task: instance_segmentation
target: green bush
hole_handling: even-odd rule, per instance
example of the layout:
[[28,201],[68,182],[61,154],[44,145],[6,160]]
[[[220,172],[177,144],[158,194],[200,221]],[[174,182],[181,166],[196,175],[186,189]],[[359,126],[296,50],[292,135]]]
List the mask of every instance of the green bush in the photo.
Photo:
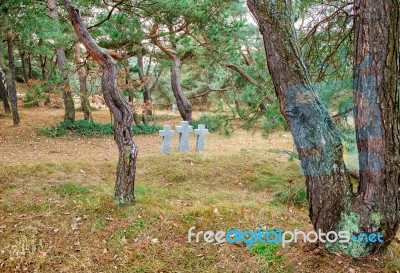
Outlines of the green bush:
[[[63,121],[55,125],[48,127],[39,129],[37,134],[55,138],[62,136],[72,132],[76,137],[77,136],[100,137],[114,134],[114,129],[112,124],[104,124],[91,122],[84,120],[80,120],[75,122],[67,121]],[[140,134],[152,134],[163,128],[157,125],[146,125],[142,124],[140,125],[136,125],[132,127],[132,133],[137,135]]]
[[30,83],[25,90],[25,96],[23,102],[23,106],[27,108],[39,106],[39,102],[47,100],[46,99],[45,88],[43,82],[30,80]]
[[218,115],[203,115],[205,114],[201,115],[199,119],[195,120],[193,120],[192,125],[194,128],[198,128],[199,123],[200,124],[204,124],[207,129],[211,132],[221,132],[227,135],[229,135],[232,133],[232,129],[229,121],[227,117],[226,116]]
[[135,135],[144,134],[148,135],[149,134],[153,134],[163,129],[163,127],[159,125],[152,125],[140,124],[138,125],[134,125],[132,128],[132,133]]

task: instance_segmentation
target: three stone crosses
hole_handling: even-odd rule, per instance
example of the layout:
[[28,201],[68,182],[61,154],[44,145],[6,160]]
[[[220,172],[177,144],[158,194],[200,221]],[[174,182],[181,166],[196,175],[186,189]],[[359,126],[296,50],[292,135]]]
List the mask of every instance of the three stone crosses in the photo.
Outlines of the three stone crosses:
[[[205,128],[205,124],[199,124],[198,128],[193,130],[193,126],[189,125],[188,121],[181,121],[180,126],[176,126],[176,130],[179,134],[179,139],[178,152],[185,152],[189,151],[190,147],[189,142],[189,134],[193,132],[197,136],[196,145],[196,151],[203,151],[205,148],[205,135],[209,134],[209,130]],[[171,153],[171,139],[175,132],[176,131],[172,130],[170,125],[164,125],[164,129],[159,131],[159,135],[163,137],[162,145],[161,149],[161,153]]]

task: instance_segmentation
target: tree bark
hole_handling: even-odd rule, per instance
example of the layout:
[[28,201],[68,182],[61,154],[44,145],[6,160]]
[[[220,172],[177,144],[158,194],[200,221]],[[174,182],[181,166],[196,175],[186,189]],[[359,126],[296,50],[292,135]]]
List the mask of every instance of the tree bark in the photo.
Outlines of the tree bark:
[[47,57],[42,55],[41,53],[39,56],[39,60],[41,69],[42,79],[45,80],[46,80],[47,76],[46,78],[46,67]]
[[13,51],[13,40],[10,32],[7,35],[8,55],[8,59],[9,63],[8,67],[5,63],[4,57],[3,46],[0,41],[0,65],[5,75],[8,93],[9,95],[13,120],[14,125],[18,124],[20,120],[18,111],[17,102],[17,98],[15,78],[14,54]]
[[30,52],[28,55],[28,75],[29,79],[33,79],[32,61],[32,55]]
[[90,122],[94,122],[91,114],[89,99],[88,101],[89,94],[87,86],[87,79],[88,73],[86,65],[81,66],[82,61],[80,47],[80,43],[76,43],[74,50],[75,55],[75,59],[78,71],[78,77],[80,89],[81,104],[82,110],[84,114],[84,119]]
[[148,81],[145,77],[144,72],[144,67],[143,54],[140,49],[137,55],[138,61],[138,74],[141,81],[144,87],[143,88],[144,90],[143,95],[143,99],[144,103],[147,103],[148,101],[152,101],[152,97],[150,91],[150,87]]
[[[75,122],[75,108],[72,94],[67,71],[66,62],[66,58],[64,50],[60,47],[56,47],[57,65],[61,71],[61,75],[63,79],[62,90],[64,104],[65,110],[64,121],[70,121]],[[56,6],[56,0],[48,0],[49,13],[51,18],[58,24],[58,14]]]
[[[176,45],[171,41],[172,46],[172,50],[164,47],[156,37],[156,34],[158,30],[158,24],[154,24],[152,28],[151,35],[153,38],[151,39],[153,44],[155,45],[161,50],[172,60],[171,75],[171,85],[178,109],[183,120],[187,121],[192,124],[192,107],[191,103],[187,98],[183,92],[181,86],[180,76],[181,66],[181,59],[178,55],[176,51]],[[171,34],[174,32],[171,25],[169,28]]]
[[[399,118],[398,91],[399,59],[399,0],[385,0],[384,3],[365,0],[357,0],[355,4],[356,55],[355,96],[356,108],[355,112],[360,165],[360,187],[357,194],[353,192],[343,159],[342,142],[330,116],[313,89],[293,25],[290,0],[282,0],[271,2],[260,0],[247,0],[248,7],[256,19],[264,41],[268,67],[279,102],[280,109],[290,127],[306,179],[310,218],[316,231],[324,232],[346,230],[353,234],[379,232],[384,236],[384,243],[337,244],[329,248],[335,251],[341,251],[350,256],[363,256],[385,248],[393,238],[398,227],[399,217]],[[370,66],[361,64],[369,55],[374,63]]]
[[[1,98],[3,102],[3,106],[5,113],[10,113],[11,111],[8,101],[7,91],[5,85],[4,81],[3,80],[3,75],[0,71],[0,98]],[[0,53],[1,55],[1,51]]]
[[25,59],[26,53],[21,49],[19,49],[19,53],[21,62],[22,70],[25,84],[26,83],[28,82],[28,76],[26,68],[26,57]]
[[115,197],[117,204],[130,204],[134,202],[134,185],[136,169],[136,161],[138,152],[138,148],[132,139],[131,129],[132,125],[132,113],[131,109],[126,101],[119,92],[117,85],[117,66],[113,58],[97,45],[86,29],[77,9],[74,8],[70,0],[63,0],[63,3],[67,10],[73,27],[79,40],[85,47],[87,51],[104,69],[102,79],[102,92],[108,106],[112,112],[114,117],[115,139],[119,149],[119,160],[117,168],[117,175],[115,187]]
[[[400,189],[400,130],[399,91],[400,59],[400,0],[371,1],[363,0],[356,0],[354,5],[355,51],[354,99],[356,106],[354,111],[360,170],[360,180],[358,194],[355,203],[355,209],[360,213],[360,224],[366,232],[381,231],[387,240],[386,245],[395,237],[399,224],[400,201],[399,197]],[[378,215],[377,219],[371,219],[371,215]]]
[[174,96],[175,96],[177,104],[177,107],[183,120],[188,121],[191,125],[192,121],[192,106],[190,102],[186,97],[183,92],[181,87],[180,80],[181,60],[179,56],[174,54],[172,58],[173,63],[171,69],[171,84]]
[[339,134],[322,103],[313,88],[301,55],[300,48],[297,43],[285,2],[281,0],[279,8],[273,16],[259,1],[248,1],[249,8],[257,20],[264,39],[264,44],[267,56],[267,63],[279,102],[280,110],[291,130],[305,176],[307,185],[310,217],[315,229],[326,231],[336,230],[337,224],[345,207],[348,198],[350,185],[342,155],[343,148]]

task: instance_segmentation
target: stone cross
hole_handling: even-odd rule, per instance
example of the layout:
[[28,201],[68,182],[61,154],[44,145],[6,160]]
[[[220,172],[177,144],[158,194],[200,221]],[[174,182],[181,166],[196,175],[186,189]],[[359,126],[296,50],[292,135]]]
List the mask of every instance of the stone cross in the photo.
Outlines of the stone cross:
[[172,104],[172,110],[173,114],[176,114],[177,106],[176,104]]
[[199,124],[197,129],[194,130],[194,134],[197,136],[196,145],[196,151],[203,151],[205,148],[205,136],[209,134],[209,130],[205,128],[205,125],[203,124]]
[[189,133],[193,132],[193,126],[190,126],[188,122],[189,121],[181,121],[181,125],[180,126],[176,126],[176,131],[179,132],[179,145],[178,149],[180,152],[184,152],[189,151]]
[[173,130],[171,130],[171,126],[169,125],[164,125],[164,129],[159,131],[159,135],[163,137],[163,140],[161,149],[161,153],[167,154],[165,153],[170,153],[171,149],[171,137],[174,135],[175,131]]

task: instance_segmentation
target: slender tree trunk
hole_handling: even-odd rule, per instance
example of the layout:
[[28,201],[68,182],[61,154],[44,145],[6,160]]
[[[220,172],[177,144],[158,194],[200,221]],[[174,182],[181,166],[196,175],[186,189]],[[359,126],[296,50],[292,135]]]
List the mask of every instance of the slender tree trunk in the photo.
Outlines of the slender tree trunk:
[[77,9],[73,7],[70,0],[62,0],[69,14],[71,22],[76,34],[80,41],[85,47],[87,51],[104,69],[102,79],[102,92],[108,106],[112,112],[114,117],[115,139],[119,149],[119,160],[117,168],[117,175],[115,189],[115,196],[117,204],[130,204],[134,202],[134,185],[136,169],[136,162],[138,150],[136,145],[133,141],[131,132],[132,122],[132,113],[131,109],[126,101],[119,92],[117,85],[117,66],[112,57],[101,49],[92,38],[86,29],[80,16]]
[[32,55],[30,52],[28,55],[28,70],[29,76],[28,74],[29,79],[33,79],[33,75],[32,64]]
[[[383,234],[385,243],[354,243],[330,245],[332,250],[341,251],[352,256],[366,255],[385,248],[393,238],[398,227],[399,217],[399,115],[398,93],[399,55],[399,0],[384,0],[384,3],[365,0],[357,0],[355,4],[356,58],[356,66],[355,89],[357,138],[360,155],[360,187],[358,193],[353,193],[343,159],[341,138],[328,113],[312,87],[293,25],[290,0],[279,0],[272,4],[259,0],[247,0],[248,6],[256,19],[263,37],[269,72],[273,81],[280,108],[291,130],[305,176],[308,196],[310,217],[315,229],[324,232],[346,230],[353,234],[379,232]],[[372,64],[364,63],[369,58],[373,59]]]
[[[175,44],[171,40],[170,42],[172,46],[172,50],[165,48],[160,42],[157,38],[152,38],[152,43],[160,49],[172,60],[171,75],[171,85],[178,109],[183,120],[187,121],[192,124],[192,106],[190,102],[182,91],[180,78],[181,64],[181,60],[177,53],[177,49]],[[159,27],[157,23],[155,23],[152,28],[151,33],[154,36],[157,32]],[[173,28],[170,24],[169,29],[172,36],[173,34]]]
[[[75,108],[72,94],[69,82],[68,74],[66,70],[67,69],[66,64],[66,58],[65,53],[63,49],[59,47],[56,48],[57,63],[64,81],[62,87],[63,98],[65,110],[64,121],[70,121],[75,122]],[[55,0],[48,0],[48,6],[50,10],[49,13],[51,18],[58,24],[58,14]]]
[[26,57],[25,59],[26,53],[21,49],[19,49],[19,53],[21,62],[22,70],[25,84],[26,83],[28,82],[28,76],[26,68]]
[[82,61],[80,49],[80,43],[77,43],[74,50],[75,54],[75,60],[77,65],[80,90],[81,104],[82,110],[84,114],[84,119],[88,121],[93,122],[93,119],[91,114],[90,105],[88,98],[87,77],[88,75],[86,66],[84,65],[80,68]]
[[47,57],[42,55],[41,53],[39,56],[39,60],[41,69],[42,79],[45,80],[46,80],[47,76],[46,78],[46,67]]
[[143,54],[140,50],[138,54],[137,53],[138,63],[138,74],[141,81],[144,87],[142,88],[144,89],[143,96],[143,102],[146,103],[149,101],[152,101],[152,99],[150,91],[150,87],[147,79],[144,77],[148,76],[144,74],[144,67]]
[[172,62],[173,60],[173,65],[171,69],[171,84],[174,96],[175,96],[177,104],[178,109],[182,118],[190,123],[192,123],[192,106],[190,102],[186,97],[183,92],[181,86],[180,78],[181,62],[180,57],[176,55],[173,55]]
[[8,67],[5,63],[2,43],[0,41],[0,65],[5,75],[8,93],[9,95],[14,126],[20,122],[17,104],[17,98],[15,78],[14,54],[13,49],[13,40],[10,32],[7,35],[8,55],[8,59],[9,63]]
[[3,75],[0,71],[0,98],[1,98],[3,102],[3,106],[5,113],[9,113],[11,112],[10,107],[8,101],[7,91],[5,85],[4,81],[3,80]]

